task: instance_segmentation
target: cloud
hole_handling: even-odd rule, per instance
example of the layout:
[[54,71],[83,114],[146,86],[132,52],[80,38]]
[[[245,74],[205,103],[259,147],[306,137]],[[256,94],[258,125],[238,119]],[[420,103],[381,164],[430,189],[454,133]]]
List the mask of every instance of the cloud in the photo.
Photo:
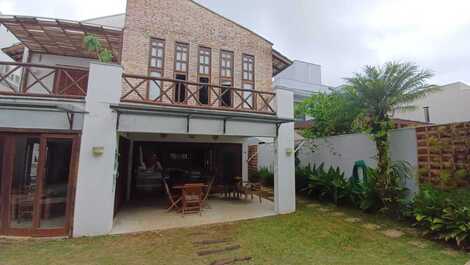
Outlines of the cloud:
[[[251,29],[273,42],[276,48],[291,58],[317,63],[323,65],[323,78],[325,83],[331,85],[341,85],[343,77],[348,77],[354,72],[360,71],[363,65],[381,64],[389,60],[411,60],[426,68],[433,70],[437,74],[433,81],[437,83],[445,83],[459,81],[470,83],[470,53],[468,49],[470,45],[470,17],[467,12],[470,8],[470,1],[466,0],[301,0],[239,0],[235,1],[207,0],[195,0],[211,9]],[[14,14],[64,18],[78,20],[124,12],[126,0],[0,0],[0,12]]]

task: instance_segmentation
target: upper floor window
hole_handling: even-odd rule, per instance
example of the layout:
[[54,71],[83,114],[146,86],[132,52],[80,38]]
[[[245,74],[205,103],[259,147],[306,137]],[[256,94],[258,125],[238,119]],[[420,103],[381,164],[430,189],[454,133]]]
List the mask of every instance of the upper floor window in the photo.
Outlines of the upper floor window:
[[221,78],[230,78],[230,80],[233,76],[234,64],[234,56],[233,52],[227,51],[221,51]]
[[[164,66],[165,48],[165,41],[161,39],[151,38],[150,42],[149,65],[149,76],[159,78],[163,77]],[[159,98],[161,94],[161,81],[153,81],[149,82],[148,89],[148,98],[153,100]]]
[[255,60],[254,56],[248,55],[243,55],[243,62],[242,66],[243,74],[243,80],[246,81],[254,81],[254,64]]
[[223,88],[220,90],[221,96],[221,106],[231,107],[233,105],[232,98],[233,77],[234,67],[234,56],[233,52],[227,51],[222,50],[220,57],[220,83]]
[[150,68],[152,68],[156,70],[163,70],[164,66],[165,43],[164,40],[152,38],[151,40],[150,57]]
[[199,50],[199,64],[198,71],[199,75],[204,75],[208,76],[210,75],[211,67],[211,50],[210,48],[200,47]]
[[255,81],[254,70],[255,60],[254,56],[244,54],[242,58],[242,88],[248,91],[243,91],[244,103],[243,105],[245,109],[246,108],[251,109],[255,109],[254,103],[255,105],[254,94],[249,90],[254,90],[255,88],[255,84],[254,79]]
[[189,46],[188,44],[180,43],[176,43],[175,56],[175,71],[178,72],[182,72],[187,73],[188,69],[189,51]]
[[209,103],[209,85],[211,77],[211,57],[212,53],[210,48],[201,47],[199,48],[198,69],[198,75],[199,83],[203,84],[200,85],[198,93],[199,102],[205,105]]

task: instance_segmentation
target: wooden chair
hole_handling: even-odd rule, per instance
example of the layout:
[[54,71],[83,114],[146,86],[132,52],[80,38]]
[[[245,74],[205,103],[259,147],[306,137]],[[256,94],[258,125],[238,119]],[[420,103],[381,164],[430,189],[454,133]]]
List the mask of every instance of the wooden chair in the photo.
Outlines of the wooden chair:
[[253,200],[255,195],[258,196],[260,203],[262,203],[262,185],[258,183],[253,183],[240,181],[237,185],[237,191],[240,197],[242,194],[247,200],[248,196],[251,196],[251,200]]
[[207,189],[202,200],[203,207],[206,207],[210,209],[210,207],[207,202],[210,195],[215,182],[215,176],[211,177],[210,181],[209,181]]
[[168,184],[165,178],[163,178],[164,189],[169,201],[169,208],[167,209],[169,212],[174,209],[179,209],[179,205],[178,204],[182,201],[182,197],[178,195],[172,194]]
[[32,187],[28,186],[27,186],[19,193],[21,194],[17,194],[17,222],[20,223],[24,220],[31,220],[33,216],[33,212],[34,206],[33,207],[34,199],[34,192],[32,191]]
[[187,184],[183,186],[182,199],[182,212],[183,216],[188,213],[198,213],[201,215],[203,200],[202,201],[203,195],[203,189],[204,185],[200,184]]

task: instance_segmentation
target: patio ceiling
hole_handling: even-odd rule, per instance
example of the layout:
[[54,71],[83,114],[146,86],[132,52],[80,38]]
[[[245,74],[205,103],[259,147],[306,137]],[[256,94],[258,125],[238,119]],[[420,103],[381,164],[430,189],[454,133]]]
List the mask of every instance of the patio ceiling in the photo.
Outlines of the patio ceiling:
[[272,56],[273,54],[273,77],[275,76],[284,70],[292,64],[292,61],[285,56],[279,52],[273,49]]
[[[58,55],[91,58],[96,58],[96,54],[88,51],[83,44],[83,39],[86,34],[93,34],[99,39],[104,48],[109,49],[113,54],[116,61],[120,61],[121,48],[122,44],[122,29],[101,26],[99,25],[84,23],[74,21],[57,19],[22,16],[6,16],[4,15],[0,17],[0,23],[20,41],[24,46],[28,47],[30,51],[38,53],[44,53]],[[12,55],[18,50],[20,46],[15,45],[3,50],[15,59]]]

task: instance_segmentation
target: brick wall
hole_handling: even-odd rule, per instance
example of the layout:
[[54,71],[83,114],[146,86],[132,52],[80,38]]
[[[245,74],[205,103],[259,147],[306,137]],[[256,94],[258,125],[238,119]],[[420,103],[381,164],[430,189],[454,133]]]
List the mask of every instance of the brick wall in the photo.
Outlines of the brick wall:
[[418,147],[418,159],[420,182],[443,186],[470,186],[470,123],[456,123],[454,124],[428,126],[416,128]]
[[221,49],[233,51],[235,67],[234,76],[234,87],[242,88],[242,54],[246,53],[255,56],[255,90],[272,91],[272,44],[254,33],[224,18],[189,0],[128,0],[123,45],[122,64],[126,73],[131,74],[144,75],[148,74],[149,47],[150,37],[160,38],[166,41],[164,72],[164,78],[174,78],[174,64],[175,42],[190,43],[189,75],[188,80],[197,83],[198,46],[204,46],[212,49],[212,70],[211,83],[219,85],[219,75],[220,53]]

